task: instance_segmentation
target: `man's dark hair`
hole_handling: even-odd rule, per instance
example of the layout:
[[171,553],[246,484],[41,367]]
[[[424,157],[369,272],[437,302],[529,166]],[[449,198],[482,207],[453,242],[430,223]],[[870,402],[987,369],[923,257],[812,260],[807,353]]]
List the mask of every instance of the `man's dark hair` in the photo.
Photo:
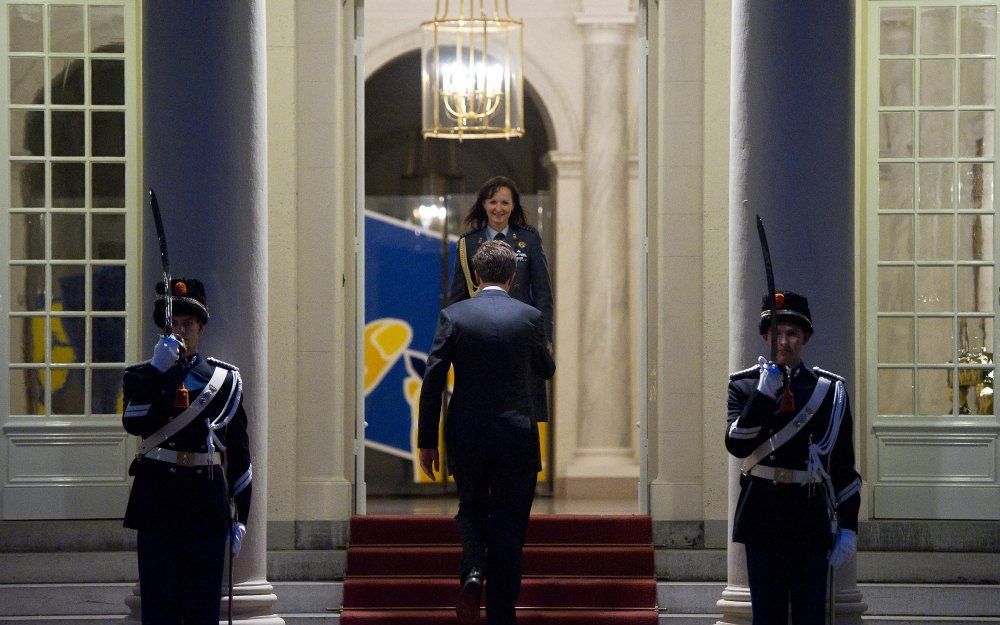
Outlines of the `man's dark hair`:
[[473,268],[480,282],[505,283],[513,276],[516,270],[516,263],[514,251],[506,242],[498,240],[491,240],[482,244],[472,258]]

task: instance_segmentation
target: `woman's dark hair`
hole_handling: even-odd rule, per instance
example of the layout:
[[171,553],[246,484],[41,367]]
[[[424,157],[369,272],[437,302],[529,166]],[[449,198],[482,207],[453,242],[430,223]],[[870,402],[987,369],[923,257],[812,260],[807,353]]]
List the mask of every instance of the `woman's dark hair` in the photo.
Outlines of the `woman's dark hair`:
[[509,222],[513,226],[523,226],[527,224],[524,210],[521,205],[519,192],[514,182],[509,177],[497,176],[486,181],[479,189],[476,201],[469,211],[463,222],[474,231],[480,229],[489,224],[485,209],[485,201],[491,197],[501,188],[506,188],[512,193],[513,207]]

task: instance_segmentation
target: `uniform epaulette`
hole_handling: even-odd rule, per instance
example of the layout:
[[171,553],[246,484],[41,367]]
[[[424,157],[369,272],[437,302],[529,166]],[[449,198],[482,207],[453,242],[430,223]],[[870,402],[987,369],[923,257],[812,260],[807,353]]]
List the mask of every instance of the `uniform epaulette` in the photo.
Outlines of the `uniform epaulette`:
[[730,374],[729,378],[731,381],[737,379],[750,377],[753,375],[757,375],[759,371],[760,365],[754,365],[746,369],[732,373]]
[[520,228],[519,229],[534,233],[537,233],[537,230],[533,227],[527,224],[524,224],[516,227]]
[[459,238],[464,238],[473,234],[483,229],[473,229],[475,230],[470,230],[465,232],[461,234]]
[[151,363],[151,359],[130,365],[125,368],[126,371],[136,370],[147,365]]
[[818,367],[812,367],[813,372],[818,376],[822,375],[823,376],[830,378],[836,381],[845,382],[845,378],[831,372],[825,370]]
[[209,364],[227,369],[234,371],[239,371],[238,367],[234,365],[225,362],[217,359],[213,357],[207,357],[206,360]]

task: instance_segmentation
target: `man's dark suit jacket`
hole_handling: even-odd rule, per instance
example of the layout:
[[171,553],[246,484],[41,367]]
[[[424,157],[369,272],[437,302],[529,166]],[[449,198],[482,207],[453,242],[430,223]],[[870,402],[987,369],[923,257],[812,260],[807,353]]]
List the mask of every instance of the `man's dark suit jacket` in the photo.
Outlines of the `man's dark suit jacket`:
[[[532,408],[531,381],[532,373],[548,380],[554,374],[555,364],[546,346],[542,315],[538,310],[496,289],[482,291],[474,298],[458,302],[442,310],[421,389],[417,446],[424,449],[437,448],[441,400],[450,366],[455,366],[454,390],[448,408],[445,437],[452,468],[475,459],[478,446],[498,440],[495,434],[514,431],[530,432],[532,442],[525,451],[509,458],[510,462],[533,463],[536,470],[541,470],[537,426]],[[507,440],[502,433],[499,440]]]

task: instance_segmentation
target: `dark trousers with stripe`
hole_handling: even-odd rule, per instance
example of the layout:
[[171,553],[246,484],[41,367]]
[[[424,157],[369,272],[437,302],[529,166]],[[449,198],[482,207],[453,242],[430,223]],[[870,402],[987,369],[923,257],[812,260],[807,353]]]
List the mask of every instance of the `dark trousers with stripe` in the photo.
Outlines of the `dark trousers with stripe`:
[[783,542],[773,541],[756,541],[746,544],[747,565],[752,606],[753,625],[787,625],[790,607],[792,625],[824,625],[827,606],[827,576],[828,564],[827,551],[793,540]]
[[155,528],[141,529],[137,531],[137,544],[142,620],[143,625],[218,625],[220,621],[220,609],[227,534],[225,526]]

